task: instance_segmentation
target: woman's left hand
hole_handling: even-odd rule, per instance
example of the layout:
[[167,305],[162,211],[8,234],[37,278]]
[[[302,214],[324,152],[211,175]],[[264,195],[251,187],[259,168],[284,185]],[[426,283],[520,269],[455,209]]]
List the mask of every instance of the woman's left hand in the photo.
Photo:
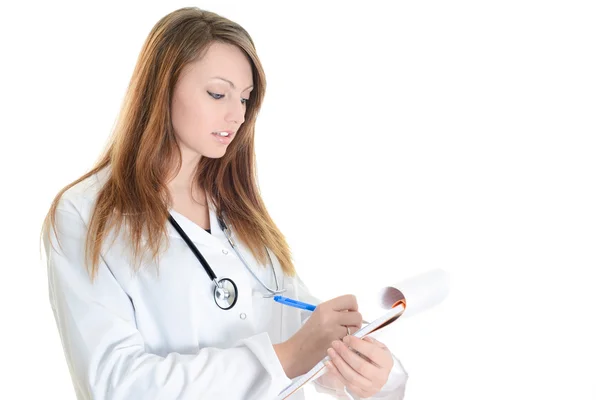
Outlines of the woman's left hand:
[[393,365],[393,359],[390,350],[382,343],[370,337],[362,339],[352,336],[345,336],[343,342],[335,340],[332,344],[332,348],[328,349],[328,354],[332,360],[327,362],[328,373],[354,393],[362,398],[368,398],[379,392],[386,382]]

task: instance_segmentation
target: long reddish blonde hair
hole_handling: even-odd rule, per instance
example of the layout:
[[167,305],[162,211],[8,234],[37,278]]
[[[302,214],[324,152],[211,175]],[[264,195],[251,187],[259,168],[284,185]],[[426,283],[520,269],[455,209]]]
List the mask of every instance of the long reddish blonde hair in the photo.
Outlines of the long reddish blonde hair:
[[[241,240],[261,264],[267,264],[266,246],[275,254],[287,276],[295,275],[291,252],[285,238],[269,215],[261,198],[255,174],[254,136],[256,119],[265,94],[266,78],[251,37],[240,25],[216,14],[193,7],[187,7],[172,12],[156,23],[145,42],[139,56],[110,142],[97,163],[90,171],[65,187],[56,195],[43,223],[42,234],[48,235],[52,226],[56,232],[56,213],[61,197],[68,189],[108,167],[110,171],[106,183],[99,193],[88,227],[85,252],[88,270],[93,281],[97,273],[102,244],[112,229],[120,230],[123,225],[128,228],[135,261],[131,268],[137,269],[142,256],[149,255],[156,261],[161,253],[161,247],[168,239],[166,226],[171,199],[166,185],[168,179],[181,165],[181,157],[171,122],[170,107],[175,85],[182,70],[186,65],[202,56],[210,44],[216,41],[236,45],[245,53],[252,67],[254,88],[247,104],[245,120],[222,158],[214,159],[202,157],[197,167],[195,179],[215,206],[219,216],[226,214],[227,220]],[[144,237],[146,246],[141,246]]]

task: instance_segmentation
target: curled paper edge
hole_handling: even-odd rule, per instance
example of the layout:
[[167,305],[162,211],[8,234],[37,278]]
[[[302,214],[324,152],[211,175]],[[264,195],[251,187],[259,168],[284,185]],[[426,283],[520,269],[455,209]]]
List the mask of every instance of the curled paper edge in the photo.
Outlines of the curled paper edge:
[[405,318],[425,311],[441,303],[448,296],[449,288],[448,275],[443,269],[434,269],[407,279],[401,281],[386,287],[381,290],[379,295],[380,301],[380,307],[384,309],[391,309],[401,301],[404,301],[406,308],[402,315]]

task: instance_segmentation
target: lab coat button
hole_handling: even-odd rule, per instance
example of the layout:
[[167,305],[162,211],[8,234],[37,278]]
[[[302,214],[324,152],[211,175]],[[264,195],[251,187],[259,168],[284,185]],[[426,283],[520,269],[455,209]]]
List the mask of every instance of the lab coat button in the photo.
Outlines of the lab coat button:
[[225,249],[222,250],[223,254],[228,254],[228,251]]
[[246,319],[246,315],[245,313],[241,313],[240,316],[241,319],[244,320]]

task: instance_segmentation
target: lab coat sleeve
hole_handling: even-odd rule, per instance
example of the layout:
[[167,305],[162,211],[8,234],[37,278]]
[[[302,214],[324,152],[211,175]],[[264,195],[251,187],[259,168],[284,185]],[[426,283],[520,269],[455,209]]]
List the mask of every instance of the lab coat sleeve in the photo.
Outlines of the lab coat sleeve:
[[[96,280],[92,283],[84,265],[84,252],[86,225],[77,208],[70,201],[61,201],[56,216],[57,236],[50,227],[50,241],[44,241],[47,259],[50,301],[78,399],[146,399],[266,399],[273,398],[291,382],[284,372],[267,334],[263,333],[241,340],[228,349],[203,348],[196,354],[170,353],[164,357],[146,352],[143,337],[136,328],[133,304],[102,258]],[[58,236],[61,247],[55,242]]]
[[[367,399],[390,400],[400,400],[404,399],[405,389],[408,375],[398,358],[392,353],[394,363],[386,382],[380,391]],[[337,379],[333,378],[328,374],[326,374],[313,381],[317,392],[329,394],[331,397],[341,399],[351,399],[358,400],[363,398],[345,392],[343,387],[337,387],[336,383]],[[320,304],[321,300],[312,295],[304,283],[299,276],[297,276],[298,294],[298,300],[313,304]],[[302,313],[302,323],[306,322],[310,314],[309,310]],[[378,331],[370,335],[377,339]]]

